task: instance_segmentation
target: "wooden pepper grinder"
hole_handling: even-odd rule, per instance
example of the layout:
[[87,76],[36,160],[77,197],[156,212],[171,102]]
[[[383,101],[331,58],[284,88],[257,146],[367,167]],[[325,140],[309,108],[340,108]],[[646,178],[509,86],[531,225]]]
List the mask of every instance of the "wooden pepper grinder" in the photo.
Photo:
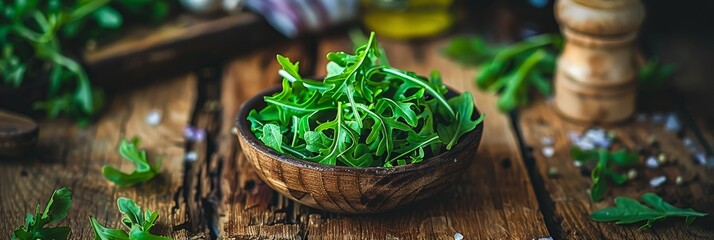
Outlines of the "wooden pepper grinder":
[[634,113],[637,81],[637,71],[635,61],[636,48],[633,43],[646,13],[640,0],[559,0],[555,6],[555,14],[566,40],[564,49],[558,60],[555,81],[555,106],[564,117],[580,122],[593,123],[612,123],[627,119]]

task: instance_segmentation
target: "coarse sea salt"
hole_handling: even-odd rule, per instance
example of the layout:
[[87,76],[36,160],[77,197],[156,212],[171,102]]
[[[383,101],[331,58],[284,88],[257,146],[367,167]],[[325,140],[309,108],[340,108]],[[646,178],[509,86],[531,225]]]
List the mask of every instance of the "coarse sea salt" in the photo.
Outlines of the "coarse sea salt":
[[649,182],[652,187],[658,187],[664,183],[665,181],[666,183],[667,177],[665,176],[657,176],[659,177],[651,178]]
[[550,158],[554,156],[555,150],[552,146],[547,146],[542,149],[542,153],[545,157]]
[[148,112],[145,120],[147,124],[148,125],[152,126],[156,126],[159,125],[162,119],[161,111],[154,109]]
[[551,137],[549,137],[545,136],[547,137],[543,137],[540,139],[540,143],[545,146],[552,146],[554,143],[554,139]]
[[694,153],[695,160],[701,165],[702,165],[706,164],[707,160],[706,158],[706,154],[703,152],[699,151]]
[[193,151],[188,151],[190,152],[186,152],[184,159],[189,162],[193,162],[197,160],[198,156],[197,152]]
[[455,240],[462,240],[464,237],[462,234],[457,232],[456,234],[455,232],[454,239]]
[[682,128],[681,124],[676,114],[675,113],[671,113],[666,116],[664,128],[665,128],[665,130],[672,132],[679,132]]
[[645,165],[650,168],[655,169],[659,167],[659,163],[656,157],[652,156],[648,156],[645,162]]

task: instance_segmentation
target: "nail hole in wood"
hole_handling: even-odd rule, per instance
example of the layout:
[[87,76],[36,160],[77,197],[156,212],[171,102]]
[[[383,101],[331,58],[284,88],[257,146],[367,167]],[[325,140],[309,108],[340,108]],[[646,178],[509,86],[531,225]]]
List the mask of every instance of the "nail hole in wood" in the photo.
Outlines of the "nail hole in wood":
[[590,177],[590,175],[591,175],[589,170],[584,168],[581,168],[580,171],[581,176],[586,177]]
[[510,168],[512,164],[510,159],[509,158],[505,158],[503,159],[502,159],[501,163],[502,167],[506,169]]
[[252,191],[255,187],[255,182],[254,180],[250,180],[246,182],[244,186],[244,190],[248,191]]

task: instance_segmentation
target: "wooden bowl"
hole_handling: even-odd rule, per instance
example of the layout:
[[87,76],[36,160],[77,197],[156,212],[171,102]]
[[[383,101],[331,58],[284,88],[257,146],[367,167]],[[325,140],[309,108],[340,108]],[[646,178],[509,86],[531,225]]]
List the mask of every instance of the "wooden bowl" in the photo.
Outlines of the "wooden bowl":
[[30,118],[22,115],[10,112],[4,111],[0,108],[0,157],[15,157],[20,156],[34,148],[38,140],[39,130],[37,123]]
[[[261,179],[276,191],[304,205],[332,212],[356,214],[383,212],[397,207],[404,206],[431,196],[452,185],[468,168],[475,156],[483,131],[483,123],[478,125],[476,129],[461,137],[460,142],[449,151],[427,159],[420,163],[389,168],[377,167],[360,168],[340,166],[330,166],[302,160],[292,156],[280,153],[264,145],[250,130],[250,124],[246,119],[250,110],[265,107],[264,97],[280,91],[280,85],[260,93],[243,104],[237,116],[238,139],[245,156],[253,165]],[[447,95],[454,96],[456,92],[450,91]]]

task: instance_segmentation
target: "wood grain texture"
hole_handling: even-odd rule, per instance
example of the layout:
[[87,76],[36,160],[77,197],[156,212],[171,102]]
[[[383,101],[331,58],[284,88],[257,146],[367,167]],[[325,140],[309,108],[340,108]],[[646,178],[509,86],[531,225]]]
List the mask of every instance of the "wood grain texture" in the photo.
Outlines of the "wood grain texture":
[[[187,218],[185,201],[179,193],[182,185],[184,148],[183,129],[188,120],[195,96],[194,91],[196,82],[194,77],[186,76],[149,86],[115,97],[103,115],[94,123],[83,129],[68,121],[47,121],[40,124],[40,139],[35,153],[27,157],[3,160],[0,172],[0,216],[3,220],[0,226],[1,238],[9,237],[14,229],[22,224],[27,213],[33,212],[36,204],[46,204],[54,189],[65,186],[73,190],[73,203],[68,215],[60,224],[71,226],[71,239],[90,239],[94,234],[89,223],[89,216],[94,216],[106,227],[119,228],[121,224],[121,215],[116,206],[116,198],[121,197],[132,198],[141,208],[159,211],[159,218],[153,231],[158,234],[171,236],[177,239],[187,239],[192,232],[184,228]],[[142,140],[141,147],[147,149],[151,159],[162,158],[161,174],[148,183],[133,187],[119,187],[105,180],[101,173],[102,165],[112,165],[124,171],[133,169],[131,162],[122,159],[117,152],[120,140],[124,137],[140,136]],[[145,121],[148,111],[159,110],[163,116],[160,126],[148,126]]]
[[275,54],[280,53],[290,57],[294,61],[300,61],[301,74],[311,75],[310,53],[305,49],[306,45],[300,41],[270,49],[265,49],[246,56],[240,57],[226,64],[224,70],[220,88],[220,98],[222,113],[220,130],[216,136],[217,148],[212,158],[221,161],[219,192],[220,198],[217,209],[219,218],[218,227],[220,235],[223,239],[244,239],[248,238],[279,239],[290,239],[303,238],[306,234],[306,224],[308,217],[309,209],[301,206],[276,193],[260,180],[238,145],[237,137],[230,130],[234,128],[237,111],[244,102],[257,93],[279,83],[279,77],[277,72],[280,68],[275,58]]
[[[266,46],[270,44],[285,40],[285,38],[272,28],[266,21],[256,14],[249,12],[244,12],[237,15],[225,15],[197,17],[191,14],[180,15],[159,25],[151,26],[134,26],[116,39],[99,43],[97,47],[90,49],[86,49],[82,56],[88,70],[100,84],[117,88],[124,87],[127,82],[145,80],[163,80],[174,74],[182,74],[205,65],[228,60],[231,56],[252,51],[258,46]],[[116,71],[120,71],[124,74],[117,76]]]
[[[475,91],[471,84],[471,77],[475,72],[460,67],[439,55],[438,49],[445,44],[445,38],[434,42],[418,43],[385,43],[392,64],[397,67],[416,71],[420,74],[427,74],[434,68],[441,70],[447,85],[459,90],[468,90],[474,92],[477,106],[487,114],[482,146],[465,174],[451,187],[436,196],[406,208],[375,215],[355,216],[331,214],[304,207],[274,192],[257,178],[242,152],[234,143],[220,143],[220,148],[233,155],[227,159],[223,172],[224,183],[231,185],[232,192],[223,195],[225,214],[221,236],[228,238],[252,238],[366,239],[452,239],[455,233],[461,233],[467,238],[510,239],[528,239],[548,235],[512,129],[507,117],[496,110],[494,96]],[[229,81],[236,92],[223,92],[237,97],[222,96],[224,109],[229,109],[229,105],[236,106],[259,91],[246,91],[245,89],[265,88],[273,83],[243,77]],[[324,75],[324,55],[329,51],[352,51],[352,46],[345,36],[322,39],[318,45],[314,75]],[[250,63],[257,60],[238,60],[243,63],[226,69],[231,72],[242,72],[249,76],[260,76],[264,68]],[[303,52],[283,54],[292,58],[305,57]],[[236,114],[224,114],[224,119],[231,119]],[[273,72],[268,72],[264,75],[275,76]],[[231,150],[223,149],[227,145]]]
[[644,6],[639,0],[625,1],[577,0],[558,0],[555,6],[555,14],[565,40],[563,49],[558,57],[554,84],[556,104],[559,113],[568,118],[589,123],[613,123],[629,118],[634,113],[637,85],[637,71],[634,59],[637,51],[633,42],[636,39],[640,24],[644,21]]
[[[703,212],[714,213],[714,184],[713,171],[695,163],[682,141],[682,136],[696,141],[692,128],[685,125],[684,131],[679,135],[665,130],[662,123],[632,121],[607,128],[616,132],[620,143],[630,149],[640,149],[640,164],[634,167],[639,173],[636,179],[621,186],[610,185],[608,192],[601,202],[591,202],[587,191],[591,186],[589,170],[574,167],[569,152],[570,146],[569,133],[581,133],[589,127],[565,121],[556,115],[553,106],[543,101],[538,101],[530,107],[522,110],[519,123],[526,145],[533,149],[532,154],[538,178],[542,179],[548,205],[542,208],[551,210],[545,212],[546,219],[552,227],[554,236],[565,239],[593,239],[597,238],[618,239],[714,239],[714,232],[710,227],[714,223],[714,219],[710,216],[698,219],[690,226],[685,225],[683,219],[670,219],[655,223],[654,228],[638,231],[639,224],[620,226],[613,223],[600,223],[590,220],[589,215],[593,211],[614,205],[612,200],[617,196],[627,196],[638,200],[643,193],[653,192],[662,196],[667,201],[679,207],[690,207]],[[665,96],[656,96],[660,99],[641,99],[648,106],[640,106],[640,111],[651,113],[672,111],[676,114],[674,102]],[[660,153],[664,153],[670,161],[657,169],[646,168],[643,163],[646,156],[655,156]],[[555,141],[555,155],[549,158],[542,155],[541,137],[552,137]],[[649,185],[649,180],[658,176],[666,176],[668,181],[661,186],[654,188]],[[559,177],[548,177],[548,169],[553,167],[559,169]],[[677,186],[675,180],[677,176],[682,176],[685,181],[685,185]],[[650,137],[658,138],[658,144],[648,146],[647,142]]]

